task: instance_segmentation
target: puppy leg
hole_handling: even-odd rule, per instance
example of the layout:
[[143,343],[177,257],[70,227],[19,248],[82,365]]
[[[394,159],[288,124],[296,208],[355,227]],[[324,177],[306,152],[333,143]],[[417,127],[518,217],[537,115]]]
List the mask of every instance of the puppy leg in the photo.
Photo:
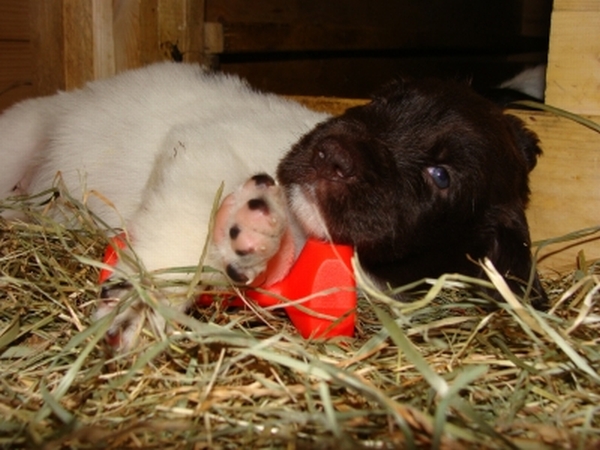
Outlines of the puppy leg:
[[[250,284],[260,282],[272,283],[282,278],[289,270],[301,245],[291,228],[284,193],[271,176],[264,174],[260,174],[251,178],[233,193],[226,197],[216,217],[214,238],[216,257],[221,261],[229,278],[236,283]],[[260,276],[267,270],[266,279]]]
[[[93,316],[93,320],[97,321],[110,314],[114,313],[116,308],[123,307],[115,316],[107,333],[106,342],[118,351],[126,351],[136,346],[144,329],[148,329],[154,336],[161,336],[167,329],[165,318],[152,307],[147,304],[158,303],[172,306],[182,311],[186,311],[189,301],[174,302],[175,297],[186,298],[187,289],[183,287],[171,288],[163,288],[147,283],[142,283],[139,287],[144,293],[144,301],[138,294],[133,284],[122,279],[109,280],[103,287],[97,308]],[[126,306],[122,307],[122,302],[127,302]]]
[[[48,138],[47,133],[55,113],[51,113],[54,100],[50,98],[41,98],[21,102],[4,112],[0,117],[0,159],[2,163],[0,167],[0,199],[28,193],[28,187],[36,167],[41,159],[43,151],[48,144]],[[6,210],[0,214],[9,219],[20,215],[13,211]]]
[[[178,133],[175,143],[171,142],[155,163],[155,167],[144,192],[140,208],[126,226],[132,249],[124,254],[115,269],[112,279],[107,282],[95,318],[104,317],[120,305],[120,301],[129,298],[130,306],[117,314],[108,334],[116,338],[117,348],[126,349],[135,345],[137,332],[149,319],[155,329],[163,330],[164,322],[138,295],[139,283],[153,300],[184,311],[194,299],[187,297],[189,284],[207,244],[207,257],[203,264],[218,269],[218,273],[209,273],[201,281],[203,285],[227,281],[222,273],[228,273],[235,282],[250,282],[267,269],[268,261],[277,254],[282,243],[291,241],[286,219],[287,211],[284,196],[269,176],[257,176],[246,182],[224,201],[217,215],[214,239],[208,242],[208,227],[217,190],[224,180],[225,189],[230,189],[246,177],[249,171],[242,161],[233,160],[231,154],[223,152],[229,159],[225,161],[192,149],[190,144],[180,143],[182,133]],[[292,256],[277,259],[289,267],[295,255],[294,246],[285,244]],[[131,275],[147,274],[135,284],[122,283]],[[187,271],[175,273],[167,269],[186,266]]]
[[[221,182],[218,169],[208,165],[212,160],[202,151],[182,142],[182,133],[175,133],[173,140],[166,141],[164,150],[154,163],[154,169],[146,185],[139,208],[126,224],[127,233],[131,247],[123,252],[111,278],[106,283],[94,318],[98,319],[112,313],[116,307],[122,308],[109,329],[109,341],[121,351],[134,347],[140,330],[146,326],[160,333],[165,330],[165,321],[151,304],[161,304],[184,312],[193,300],[188,297],[189,283],[195,273],[208,238],[208,228],[215,196]],[[218,266],[210,257],[213,252],[209,252],[209,258],[202,263],[211,266]],[[214,158],[214,166],[224,165],[219,158]],[[123,307],[122,302],[126,300],[128,307]],[[203,174],[216,174],[214,179],[207,175]]]
[[[262,174],[253,177],[224,199],[216,215],[214,234],[206,263],[226,273],[232,281],[247,284],[270,284],[278,281],[286,275],[303,244],[305,238],[288,219],[285,199],[281,190],[270,176]],[[132,283],[119,277],[119,273],[144,273],[141,261],[147,261],[156,266],[152,255],[163,255],[170,249],[197,247],[189,253],[189,258],[180,254],[181,261],[187,259],[194,264],[202,251],[199,241],[191,239],[187,246],[177,240],[179,234],[160,234],[161,227],[154,221],[154,227],[144,227],[153,215],[148,208],[142,207],[145,212],[131,226],[132,252],[127,252],[117,266],[114,277],[106,283],[102,290],[102,296],[94,317],[97,320],[113,312],[123,300],[130,302],[129,306],[117,314],[108,332],[108,343],[120,350],[126,350],[134,346],[140,332],[145,327],[152,329],[156,335],[165,329],[165,320],[138,298]],[[181,286],[157,286],[176,275],[163,274],[145,282],[143,290],[152,299],[184,311],[194,299],[187,298],[189,275],[179,275]],[[214,274],[206,283],[216,282]],[[138,253],[138,260],[132,253]],[[141,217],[145,217],[144,221],[140,222]]]

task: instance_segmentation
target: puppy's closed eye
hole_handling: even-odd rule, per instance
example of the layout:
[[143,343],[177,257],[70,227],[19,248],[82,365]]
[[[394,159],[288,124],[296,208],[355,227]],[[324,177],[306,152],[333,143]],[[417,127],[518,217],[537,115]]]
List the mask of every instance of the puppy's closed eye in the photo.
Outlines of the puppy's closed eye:
[[450,176],[446,168],[439,166],[433,166],[426,169],[433,182],[439,189],[447,189],[450,185]]

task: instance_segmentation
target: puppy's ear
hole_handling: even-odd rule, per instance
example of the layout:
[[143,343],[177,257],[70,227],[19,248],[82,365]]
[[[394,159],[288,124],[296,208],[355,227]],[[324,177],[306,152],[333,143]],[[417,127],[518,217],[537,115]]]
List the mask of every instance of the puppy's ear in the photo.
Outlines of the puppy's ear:
[[405,92],[407,83],[410,81],[408,78],[402,77],[403,78],[398,77],[384,84],[375,91],[371,96],[371,100],[383,103],[388,103],[388,101],[392,99],[396,100],[402,96]]
[[515,139],[517,146],[521,151],[525,157],[527,162],[529,171],[533,170],[537,163],[537,158],[543,153],[539,145],[539,138],[533,131],[529,130],[521,119],[511,114],[506,114],[505,117],[509,127]]
[[[533,267],[533,261],[531,251],[531,243],[527,221],[524,211],[519,208],[509,208],[502,205],[493,214],[494,218],[492,223],[493,241],[486,256],[490,259],[500,274],[504,276],[512,290],[520,295],[527,290]],[[537,274],[535,272],[531,283],[530,298],[533,305],[540,310],[547,307],[548,299]]]

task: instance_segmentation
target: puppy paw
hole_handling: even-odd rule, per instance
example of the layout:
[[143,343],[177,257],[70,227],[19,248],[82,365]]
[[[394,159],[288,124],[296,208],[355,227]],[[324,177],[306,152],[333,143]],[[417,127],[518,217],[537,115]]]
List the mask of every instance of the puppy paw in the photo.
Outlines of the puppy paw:
[[[103,286],[97,308],[93,316],[93,320],[97,321],[110,314],[115,314],[113,318],[105,337],[105,341],[117,352],[124,352],[139,346],[143,336],[152,335],[159,337],[164,336],[168,329],[166,319],[153,308],[140,299],[132,284],[128,282],[108,279]],[[148,294],[163,304],[167,303],[165,295],[169,294],[176,300],[179,296],[171,290],[151,292],[148,286]],[[183,302],[178,309],[183,310],[187,309],[187,303]],[[178,306],[169,301],[171,306]]]
[[216,216],[214,237],[213,238],[218,259],[222,262],[225,271],[231,280],[237,283],[250,284],[266,270],[268,261],[274,257],[279,250],[288,226],[286,202],[283,191],[268,174],[260,174],[252,177],[236,191],[225,198]]

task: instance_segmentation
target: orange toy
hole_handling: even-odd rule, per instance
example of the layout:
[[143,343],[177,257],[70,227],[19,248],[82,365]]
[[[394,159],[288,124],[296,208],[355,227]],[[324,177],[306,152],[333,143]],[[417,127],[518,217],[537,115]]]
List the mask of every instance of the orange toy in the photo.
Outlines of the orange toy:
[[[280,281],[259,290],[250,287],[245,290],[247,296],[263,307],[267,307],[303,299],[300,309],[296,305],[284,306],[285,311],[296,328],[303,337],[316,337],[353,336],[357,298],[355,281],[351,264],[353,250],[351,246],[340,245],[309,239],[287,275]],[[106,248],[103,262],[114,267],[118,260],[118,253],[114,247],[124,248],[126,244],[122,234],[113,238],[113,243]],[[203,305],[211,304],[215,299],[214,295],[201,294],[196,302]],[[244,306],[243,300],[233,296],[222,301],[228,301],[228,306]],[[102,269],[99,276],[99,283],[105,282],[113,271]]]

